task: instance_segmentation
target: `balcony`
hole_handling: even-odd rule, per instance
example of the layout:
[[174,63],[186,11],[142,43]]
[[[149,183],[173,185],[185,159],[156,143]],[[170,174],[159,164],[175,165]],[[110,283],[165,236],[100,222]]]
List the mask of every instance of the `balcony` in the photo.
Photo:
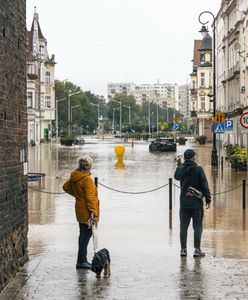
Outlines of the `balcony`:
[[37,80],[39,76],[37,75],[39,74],[31,73],[27,73],[27,76],[29,80]]
[[191,117],[197,117],[197,112],[195,111],[191,111],[190,114]]

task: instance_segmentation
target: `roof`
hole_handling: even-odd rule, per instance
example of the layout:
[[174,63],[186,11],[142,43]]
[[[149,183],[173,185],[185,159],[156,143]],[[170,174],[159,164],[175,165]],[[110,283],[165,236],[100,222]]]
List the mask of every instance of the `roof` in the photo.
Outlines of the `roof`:
[[34,16],[31,28],[31,31],[34,32],[34,23],[36,20],[38,27],[38,35],[39,39],[41,39],[45,40],[45,38],[43,34],[42,33],[40,26],[39,19],[39,15],[36,13],[34,13]]
[[196,66],[200,64],[200,55],[199,51],[198,51],[201,46],[202,40],[194,40],[193,61],[193,66]]

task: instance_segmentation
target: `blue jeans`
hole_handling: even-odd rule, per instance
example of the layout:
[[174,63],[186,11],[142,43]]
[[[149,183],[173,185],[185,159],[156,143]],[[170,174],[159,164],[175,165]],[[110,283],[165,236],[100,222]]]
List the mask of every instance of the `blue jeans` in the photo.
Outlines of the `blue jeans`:
[[87,261],[87,247],[90,239],[92,235],[92,231],[91,227],[89,230],[88,225],[79,223],[80,233],[78,240],[78,252],[77,263],[83,263]]
[[200,248],[201,242],[202,229],[203,213],[204,215],[203,207],[196,209],[185,209],[181,208],[179,213],[180,215],[180,235],[181,249],[186,249],[187,247],[187,233],[191,218],[193,219],[194,239],[194,248]]

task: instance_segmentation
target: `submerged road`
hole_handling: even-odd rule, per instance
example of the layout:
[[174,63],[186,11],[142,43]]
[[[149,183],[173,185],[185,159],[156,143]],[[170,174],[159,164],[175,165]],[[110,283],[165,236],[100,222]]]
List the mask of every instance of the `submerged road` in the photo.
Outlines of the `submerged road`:
[[[141,299],[248,299],[248,251],[247,211],[242,209],[242,190],[240,185],[247,172],[235,173],[226,162],[223,173],[219,170],[211,170],[210,164],[211,146],[191,146],[197,153],[197,162],[203,166],[208,177],[214,205],[205,214],[202,248],[206,253],[206,258],[193,259],[193,231],[190,227],[188,239],[188,257],[181,259],[180,254],[178,208],[179,210],[179,183],[173,180],[173,209],[169,213],[168,180],[173,176],[176,165],[175,160],[176,155],[181,154],[190,146],[178,146],[177,153],[149,153],[147,143],[135,144],[133,148],[127,143],[123,168],[117,165],[114,150],[115,144],[106,142],[87,144],[83,146],[65,147],[44,145],[30,148],[29,171],[46,173],[41,192],[30,189],[37,188],[37,183],[30,183],[29,196],[29,261],[1,294],[0,300],[19,299],[70,299],[128,299],[132,300]],[[98,177],[101,212],[101,218],[98,230],[99,247],[110,249],[112,277],[97,280],[91,271],[75,270],[77,247],[78,225],[75,219],[73,198],[63,193],[62,185],[76,165],[77,157],[84,154],[92,156],[94,161],[92,176]],[[91,242],[89,248],[89,260],[94,256]],[[156,191],[143,193],[160,187]],[[115,192],[111,188],[124,192]],[[133,191],[138,194],[128,194]]]

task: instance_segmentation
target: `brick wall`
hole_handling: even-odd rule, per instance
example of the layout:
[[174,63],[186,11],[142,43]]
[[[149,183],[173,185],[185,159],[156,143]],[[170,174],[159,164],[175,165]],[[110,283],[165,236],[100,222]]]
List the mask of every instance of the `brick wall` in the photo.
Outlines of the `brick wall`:
[[28,260],[27,249],[28,214],[27,205],[27,179],[24,173],[24,164],[27,148],[27,120],[26,89],[26,0],[0,0],[0,292],[11,277],[15,275],[19,266],[24,264]]

